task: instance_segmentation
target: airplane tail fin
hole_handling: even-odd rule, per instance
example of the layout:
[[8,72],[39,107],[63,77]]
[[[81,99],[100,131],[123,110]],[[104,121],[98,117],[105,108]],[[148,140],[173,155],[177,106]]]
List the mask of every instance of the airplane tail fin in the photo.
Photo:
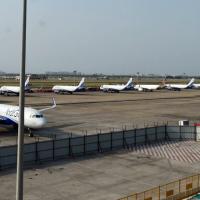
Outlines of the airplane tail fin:
[[84,88],[85,86],[85,78],[83,77],[80,82],[78,86],[78,88]]
[[193,77],[187,85],[187,87],[191,87],[192,85],[195,81],[195,79]]
[[133,78],[131,77],[125,86],[125,88],[126,88],[132,84]]
[[27,75],[27,78],[25,82],[25,89],[27,87],[30,81],[30,79],[31,75]]

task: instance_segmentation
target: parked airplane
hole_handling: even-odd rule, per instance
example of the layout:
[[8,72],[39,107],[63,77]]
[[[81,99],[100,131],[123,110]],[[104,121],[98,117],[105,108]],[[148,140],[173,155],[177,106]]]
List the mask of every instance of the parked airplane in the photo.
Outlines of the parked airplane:
[[140,91],[152,91],[156,90],[160,88],[160,85],[154,85],[142,84],[138,84],[134,86],[134,89]]
[[191,88],[198,89],[200,88],[200,84],[196,83],[198,84],[193,83],[192,86],[193,87]]
[[195,79],[193,77],[189,82],[188,84],[165,84],[165,87],[170,90],[174,90],[179,91],[182,89],[191,89],[194,83]]
[[[12,94],[19,95],[20,89],[20,87],[18,86],[1,86],[0,89],[0,94],[8,96],[10,94]],[[25,91],[30,91],[29,83],[30,79],[30,74],[29,76],[28,74],[27,79],[25,82]]]
[[119,85],[103,85],[100,87],[100,91],[101,90],[104,92],[119,92],[124,90],[129,89],[129,88],[132,84],[132,78],[130,78],[128,82],[126,83],[128,84],[123,85],[125,84]]
[[[37,110],[33,108],[29,107],[25,107],[24,114],[24,123],[25,127],[29,129],[29,130],[34,129],[39,129],[43,127],[47,122],[46,118],[44,117],[42,113],[47,110],[52,109],[56,107],[56,103],[54,99],[53,100],[53,105],[50,107],[48,107],[43,109]],[[16,106],[4,104],[0,104],[0,124],[8,125],[12,125],[13,127],[17,127],[19,122],[19,106]]]
[[82,78],[78,86],[67,86],[57,85],[52,88],[53,92],[61,94],[68,93],[73,94],[71,93],[76,92],[80,91],[85,90],[85,85],[84,81],[85,83],[85,78]]

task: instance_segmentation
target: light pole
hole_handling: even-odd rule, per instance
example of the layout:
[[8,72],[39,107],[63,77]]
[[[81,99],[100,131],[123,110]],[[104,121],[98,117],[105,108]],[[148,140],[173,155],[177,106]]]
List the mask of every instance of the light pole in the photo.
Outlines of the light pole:
[[24,92],[25,86],[25,76],[26,56],[26,23],[27,15],[26,17],[27,11],[27,0],[22,0],[23,4],[23,20],[22,39],[22,57],[20,75],[20,87],[19,106],[19,118],[18,133],[18,137],[17,156],[17,167],[16,186],[16,200],[23,200],[23,160],[24,152],[24,116],[25,96],[25,90]]

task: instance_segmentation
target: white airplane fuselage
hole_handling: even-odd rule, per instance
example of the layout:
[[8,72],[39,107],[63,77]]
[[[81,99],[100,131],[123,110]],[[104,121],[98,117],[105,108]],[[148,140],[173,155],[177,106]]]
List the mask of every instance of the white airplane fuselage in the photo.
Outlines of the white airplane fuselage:
[[[41,112],[35,109],[27,107],[25,107],[24,114],[24,123],[25,127],[33,129],[38,129],[43,127],[47,122],[46,118],[43,116]],[[11,125],[15,126],[18,125],[19,121],[19,106],[8,105],[4,104],[0,104],[0,124]]]
[[200,84],[195,84],[195,82],[192,86],[192,88],[199,89],[200,88]]
[[102,90],[107,91],[111,90],[109,91],[120,91],[124,90],[125,86],[123,85],[104,85],[99,88]]
[[[19,95],[20,89],[20,87],[18,86],[1,86],[0,89],[0,94],[5,95],[14,94]],[[29,74],[25,83],[25,91],[29,91],[30,89],[28,86],[30,80],[30,76]]]
[[115,85],[103,85],[100,87],[100,91],[101,90],[105,92],[119,92],[127,89],[131,86],[129,85],[132,85],[132,78],[130,78],[128,82],[126,83],[128,84],[123,84],[119,85],[121,84]]
[[59,91],[74,92],[77,90],[77,86],[67,86],[61,85],[57,85],[52,88],[52,89],[54,92]]
[[156,90],[161,86],[159,85],[151,85],[145,84],[147,85],[143,84],[138,84],[134,86],[134,90],[135,89],[139,91],[146,91],[144,90],[151,91]]
[[61,85],[57,85],[53,86],[52,91],[55,93],[65,93],[65,92],[73,94],[72,93],[74,92],[81,91],[85,89],[85,83],[84,85],[85,79],[86,78],[82,78],[80,82],[77,86],[73,86]]
[[166,84],[164,85],[168,88],[172,88],[185,89],[187,88],[187,85],[185,84]]
[[17,86],[2,86],[0,89],[1,89],[1,93],[6,93],[4,92],[11,93],[11,92],[14,93],[19,94],[20,90],[21,89]]
[[194,83],[195,79],[193,77],[189,82],[188,84],[165,84],[165,87],[170,90],[176,90],[187,89],[191,89]]

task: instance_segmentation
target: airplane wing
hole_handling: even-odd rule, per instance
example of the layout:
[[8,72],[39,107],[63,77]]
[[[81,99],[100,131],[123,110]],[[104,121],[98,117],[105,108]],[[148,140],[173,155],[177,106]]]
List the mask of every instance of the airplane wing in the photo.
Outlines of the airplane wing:
[[119,92],[120,90],[119,89],[115,89],[111,88],[110,90],[109,88],[109,91],[114,92]]
[[53,109],[57,106],[54,98],[52,98],[53,104],[52,106],[39,110],[41,112],[43,112],[47,110]]
[[169,85],[165,87],[169,90],[180,91],[182,89],[180,87],[172,86]]

